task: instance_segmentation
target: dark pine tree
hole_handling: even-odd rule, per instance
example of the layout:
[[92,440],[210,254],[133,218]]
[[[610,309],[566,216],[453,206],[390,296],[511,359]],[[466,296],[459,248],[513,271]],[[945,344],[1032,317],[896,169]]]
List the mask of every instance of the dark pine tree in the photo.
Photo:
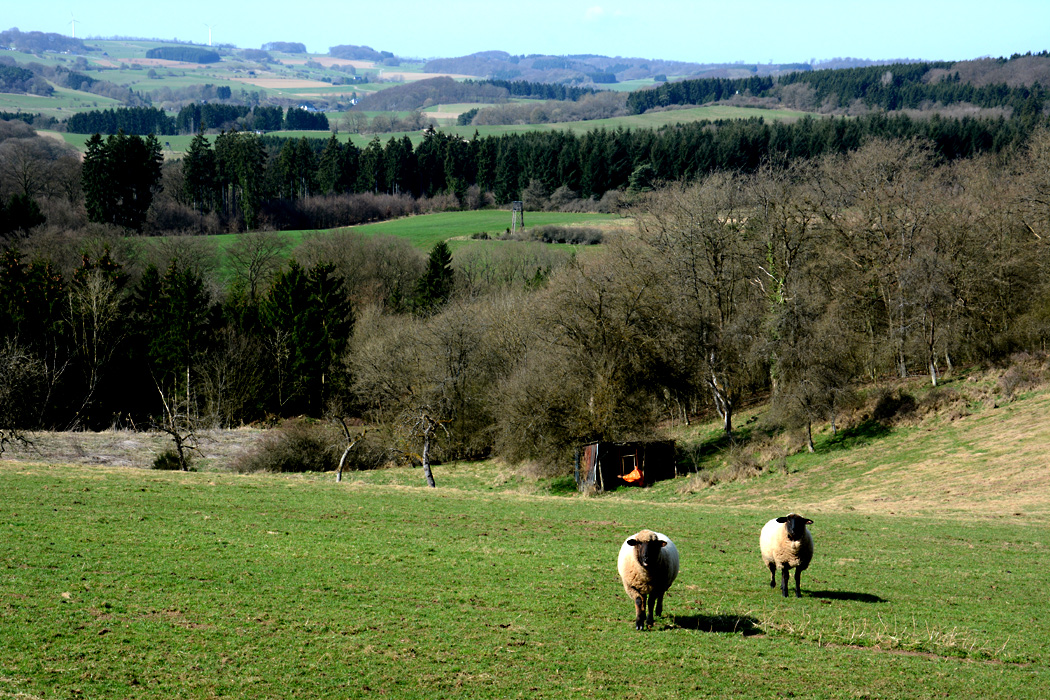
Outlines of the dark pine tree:
[[414,306],[417,312],[423,314],[431,314],[445,304],[451,296],[453,290],[454,274],[451,264],[452,260],[451,252],[446,242],[440,240],[432,249],[429,255],[426,270],[416,283],[414,299]]

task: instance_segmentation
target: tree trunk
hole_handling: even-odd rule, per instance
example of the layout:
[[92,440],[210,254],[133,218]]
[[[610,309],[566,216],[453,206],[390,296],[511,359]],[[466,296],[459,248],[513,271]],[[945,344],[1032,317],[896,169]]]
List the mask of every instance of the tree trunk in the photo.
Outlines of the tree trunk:
[[424,437],[422,456],[423,472],[429,487],[435,488],[436,484],[431,471],[429,460],[429,448],[430,438],[428,433]]
[[344,450],[342,454],[338,465],[336,477],[336,482],[341,482],[342,478],[342,474],[346,458],[353,446],[353,444],[349,444]]
[[709,383],[713,396],[717,413],[723,418],[723,429],[726,435],[731,437],[732,433],[733,399],[728,393],[724,391],[716,374],[712,372]]
[[812,432],[812,422],[808,420],[806,425],[807,435],[807,449],[809,453],[814,453],[815,449]]

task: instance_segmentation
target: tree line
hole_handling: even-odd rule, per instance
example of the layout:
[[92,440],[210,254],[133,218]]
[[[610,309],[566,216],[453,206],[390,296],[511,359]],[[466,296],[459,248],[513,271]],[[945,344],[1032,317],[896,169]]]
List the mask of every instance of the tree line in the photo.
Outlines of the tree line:
[[[293,130],[328,130],[330,126],[326,114],[319,112],[311,112],[292,105],[284,112],[280,106],[257,105],[253,107],[220,103],[199,103],[195,102],[183,107],[174,118],[162,110],[152,107],[123,107],[77,113],[66,120],[66,130],[71,133],[90,134],[116,134],[119,130],[130,135],[171,135],[239,126],[243,128],[260,131]],[[225,89],[227,99],[230,89],[219,87],[220,92]]]
[[66,119],[66,129],[69,133],[86,134],[115,134],[119,131],[131,135],[144,135],[148,134],[173,135],[177,133],[175,120],[162,110],[152,107],[121,107],[102,110],[95,110],[77,113]]
[[810,434],[812,424],[839,420],[850,408],[856,383],[878,377],[923,374],[935,385],[961,365],[1002,362],[1015,353],[1045,353],[1050,336],[1050,133],[1040,130],[1023,147],[946,162],[927,139],[869,139],[852,151],[789,163],[772,159],[750,172],[724,170],[634,196],[635,227],[607,236],[601,250],[592,255],[551,257],[540,244],[467,249],[453,257],[437,246],[428,258],[395,240],[336,234],[315,235],[290,252],[277,233],[244,234],[216,266],[194,238],[171,239],[142,260],[126,242],[85,240],[62,263],[59,245],[11,246],[0,259],[0,386],[8,424],[23,427],[94,427],[149,422],[167,396],[212,425],[236,425],[273,416],[338,414],[360,417],[381,432],[423,414],[449,429],[440,439],[439,458],[501,455],[509,460],[566,465],[573,444],[594,439],[620,440],[650,436],[660,420],[684,420],[701,410],[717,411],[726,434],[736,434],[739,406],[758,395],[771,396],[770,425]]
[[593,88],[573,86],[557,83],[545,83],[522,80],[505,80],[497,79],[475,80],[467,79],[464,83],[469,84],[492,85],[506,90],[508,95],[516,97],[535,99],[576,101],[587,95],[594,94],[598,91]]
[[944,79],[928,80],[931,71],[944,71],[953,67],[951,62],[922,63],[792,72],[778,77],[754,77],[739,79],[695,79],[666,83],[649,90],[634,91],[628,96],[627,104],[632,113],[640,114],[652,108],[676,105],[695,105],[722,100],[741,94],[757,97],[770,97],[789,85],[803,85],[813,90],[813,97],[817,104],[831,102],[838,106],[846,106],[858,100],[869,108],[889,111],[921,108],[927,104],[938,103],[942,105],[965,103],[987,108],[1008,107],[1020,114],[1036,116],[1041,114],[1050,96],[1045,88],[1039,84],[1012,86],[1002,83],[980,86],[960,81],[958,73],[949,73]]
[[47,97],[53,94],[54,88],[44,80],[31,71],[17,66],[0,64],[0,92],[36,94]]
[[874,115],[856,119],[806,118],[793,123],[733,120],[676,125],[656,130],[593,130],[582,135],[559,131],[477,137],[469,140],[430,129],[415,147],[407,136],[382,141],[377,135],[364,149],[332,136],[325,142],[302,139],[289,141],[242,132],[228,132],[215,137],[214,147],[205,135],[197,136],[182,162],[184,186],[199,213],[220,210],[251,228],[268,202],[296,203],[310,196],[367,193],[431,197],[448,192],[461,201],[471,187],[492,193],[498,205],[520,199],[529,187],[547,197],[559,191],[598,201],[609,191],[648,189],[661,182],[689,181],[721,169],[753,172],[770,159],[805,160],[854,150],[872,138],[923,138],[930,142],[937,157],[950,160],[986,153],[998,153],[1022,144],[1031,130],[1018,120],[964,118],[917,120],[904,116]]
[[204,64],[220,62],[221,57],[218,53],[208,48],[186,45],[168,46],[155,47],[148,50],[145,55],[147,59],[159,59]]

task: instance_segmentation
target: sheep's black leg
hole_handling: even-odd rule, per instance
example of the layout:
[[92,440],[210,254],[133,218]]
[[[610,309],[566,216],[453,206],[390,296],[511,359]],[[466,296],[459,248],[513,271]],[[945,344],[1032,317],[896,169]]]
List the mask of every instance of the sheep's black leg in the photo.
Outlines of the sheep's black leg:
[[654,619],[653,613],[654,607],[658,597],[655,593],[651,593],[648,597],[648,612],[647,625],[652,626]]
[[776,587],[776,566],[774,562],[769,562],[768,567],[771,573],[771,578],[770,585],[771,589]]
[[656,617],[662,616],[663,593],[662,592],[656,597],[655,614]]
[[796,567],[794,576],[795,582],[795,592],[797,598],[801,598],[800,582],[801,569]]
[[789,572],[790,566],[784,565],[781,572],[781,584],[782,594],[784,598],[789,597]]
[[637,593],[634,599],[636,611],[635,626],[636,630],[645,630],[645,597]]

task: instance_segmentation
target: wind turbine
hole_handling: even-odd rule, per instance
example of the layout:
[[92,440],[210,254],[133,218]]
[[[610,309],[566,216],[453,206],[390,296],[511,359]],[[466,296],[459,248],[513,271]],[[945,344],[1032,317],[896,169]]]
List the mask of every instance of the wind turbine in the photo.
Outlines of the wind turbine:
[[208,29],[209,30],[208,35],[209,35],[208,44],[210,46],[212,46],[212,28],[216,25],[204,24]]
[[71,36],[74,40],[75,38],[75,25],[76,21],[74,16],[72,12],[71,14],[71,18],[72,32]]

